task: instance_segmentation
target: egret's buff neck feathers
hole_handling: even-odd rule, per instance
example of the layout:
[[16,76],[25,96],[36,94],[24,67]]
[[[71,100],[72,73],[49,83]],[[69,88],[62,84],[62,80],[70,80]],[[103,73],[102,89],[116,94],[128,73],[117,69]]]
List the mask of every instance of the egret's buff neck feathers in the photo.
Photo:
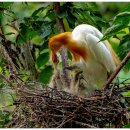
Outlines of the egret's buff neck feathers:
[[88,57],[87,53],[86,48],[85,48],[79,44],[78,45],[77,41],[73,40],[72,37],[72,33],[70,32],[66,32],[62,33],[52,37],[49,41],[49,48],[53,51],[51,52],[55,52],[55,53],[59,51],[61,47],[62,46],[64,45],[72,54],[75,61],[76,61],[80,60],[81,56],[84,60],[87,60],[87,55]]

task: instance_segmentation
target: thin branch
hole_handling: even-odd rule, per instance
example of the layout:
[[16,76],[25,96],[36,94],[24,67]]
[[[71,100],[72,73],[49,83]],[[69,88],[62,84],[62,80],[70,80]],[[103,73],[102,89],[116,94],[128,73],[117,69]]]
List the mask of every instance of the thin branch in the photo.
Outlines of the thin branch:
[[97,128],[89,124],[83,123],[82,122],[74,121],[75,123],[85,127],[92,128]]
[[107,89],[109,85],[117,75],[127,62],[130,58],[130,51],[129,51],[126,56],[122,61],[120,64],[121,65],[118,65],[117,69],[111,74],[107,81],[103,86],[104,89]]

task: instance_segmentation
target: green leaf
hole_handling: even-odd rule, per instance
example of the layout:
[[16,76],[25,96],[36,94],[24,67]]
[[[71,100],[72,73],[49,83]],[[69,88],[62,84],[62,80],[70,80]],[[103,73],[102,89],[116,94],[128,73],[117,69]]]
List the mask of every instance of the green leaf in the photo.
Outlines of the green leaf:
[[[0,22],[1,21],[3,17],[3,12],[0,11]],[[0,23],[1,26],[1,22]]]
[[47,84],[48,84],[50,80],[53,73],[53,69],[52,66],[48,65],[50,66],[46,66],[45,69],[43,69],[41,73],[39,75],[39,79],[42,83]]
[[16,43],[21,44],[25,42],[26,42],[27,36],[27,31],[28,29],[25,23],[21,23],[20,25],[20,29],[21,29],[19,33],[19,34],[16,39]]
[[54,21],[56,18],[56,16],[54,12],[52,11],[53,12],[48,12],[45,17],[49,17],[48,18],[52,20],[50,21]]
[[38,21],[33,21],[31,24],[32,28],[36,31],[38,31],[42,29],[42,25],[46,22],[44,21],[36,20]]
[[6,8],[8,8],[11,4],[12,6],[13,2],[0,2],[0,8],[4,7],[3,8],[3,9]]
[[[119,51],[117,52],[119,57],[120,57],[121,60],[125,59],[124,58],[130,50],[130,39],[129,35],[125,35],[120,42],[120,43],[117,49]],[[125,65],[125,69],[129,70],[130,66],[130,59]]]
[[44,53],[40,54],[36,61],[36,63],[38,67],[39,68],[45,65],[46,65],[46,64],[49,60],[49,52]]
[[119,32],[117,33],[119,34],[126,34],[126,31],[121,31]]
[[5,85],[1,80],[0,82],[0,90],[2,87],[3,89]]
[[72,56],[70,52],[68,51],[67,50],[68,57],[72,62]]
[[17,34],[16,40],[16,44],[19,45],[25,43],[25,42],[21,36],[20,33],[18,36]]
[[32,13],[32,17],[36,16],[38,13],[42,12],[45,8],[46,7],[42,7],[36,10]]
[[104,21],[97,20],[96,22],[98,26],[102,27],[107,28],[109,27],[109,23],[108,23]]
[[70,27],[69,26],[68,22],[66,18],[64,18],[63,21],[64,26],[65,30],[66,31],[72,32],[70,31],[72,31]]
[[89,6],[88,8],[88,3],[80,2],[74,2],[73,4],[73,8],[86,10],[92,10]]
[[123,128],[130,128],[130,124],[126,124],[128,125],[124,125]]
[[43,32],[40,36],[41,38],[45,38],[47,36],[51,33],[51,26],[49,25],[44,24],[46,25],[42,26],[42,32]]
[[71,14],[73,13],[68,12],[68,17],[66,18],[69,24],[70,28],[74,28],[75,19],[78,19],[73,15]]
[[16,33],[13,32],[9,32],[11,33],[7,33],[4,35],[11,35]]
[[115,25],[114,25],[107,29],[103,37],[100,41],[106,40],[107,39],[113,36],[114,35],[118,34],[118,32],[127,27],[127,25],[119,24]]
[[48,41],[44,41],[44,42],[39,51],[42,52],[43,50],[48,49]]
[[3,128],[5,124],[9,123],[9,122],[11,119],[11,114],[9,112],[5,112],[1,110],[0,113],[0,128]]
[[97,24],[94,18],[94,17],[91,16],[90,11],[85,11],[85,14],[81,9],[79,13],[81,14],[81,18],[82,16],[84,20],[85,18],[86,22],[87,20],[89,24],[94,25],[98,28]]
[[130,4],[127,4],[129,5],[125,7],[122,11],[123,12],[130,12]]
[[36,44],[41,44],[43,41],[43,39],[38,35],[37,35],[31,40]]
[[27,35],[27,39],[30,40],[31,40],[36,36],[37,32],[35,31],[28,30]]
[[120,24],[118,23],[128,25],[130,21],[130,12],[122,12],[124,13],[119,13],[119,14],[115,16],[113,23],[114,24]]
[[18,36],[16,38],[16,42],[17,44],[21,44],[26,43],[26,42],[34,37],[35,34],[36,36],[36,32],[29,29],[29,27],[24,23],[20,23],[20,29],[21,29]]
[[0,65],[3,69],[5,66],[5,59],[2,57],[0,57]]
[[6,8],[13,4],[13,2],[5,2],[3,3],[5,8]]
[[98,4],[97,6],[96,2],[89,2],[86,4],[90,7],[91,7],[92,10],[94,10],[98,8]]
[[59,14],[58,15],[59,18],[66,18],[68,15],[66,11],[63,12]]
[[126,43],[127,42],[129,42],[130,45],[130,35],[125,35],[120,42],[119,46]]

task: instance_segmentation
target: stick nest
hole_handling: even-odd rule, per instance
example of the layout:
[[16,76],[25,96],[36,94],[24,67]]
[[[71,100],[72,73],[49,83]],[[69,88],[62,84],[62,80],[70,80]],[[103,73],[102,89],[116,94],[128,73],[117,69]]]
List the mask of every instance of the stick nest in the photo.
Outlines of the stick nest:
[[81,128],[94,128],[96,127],[101,128],[106,127],[104,128],[115,127],[121,127],[126,124],[129,123],[129,117],[130,119],[128,107],[129,105],[129,98],[127,97],[122,96],[121,92],[127,91],[130,89],[129,85],[127,86],[125,85],[121,88],[117,88],[116,84],[111,84],[109,88],[105,90],[96,90],[94,95],[92,97],[86,98],[82,98],[68,93],[63,91],[59,91],[56,89],[51,89],[51,88],[40,90],[32,90],[28,88],[21,88],[17,90],[17,98],[14,103],[15,106],[16,104],[16,108],[13,113],[13,118],[11,122],[4,127],[27,128]]

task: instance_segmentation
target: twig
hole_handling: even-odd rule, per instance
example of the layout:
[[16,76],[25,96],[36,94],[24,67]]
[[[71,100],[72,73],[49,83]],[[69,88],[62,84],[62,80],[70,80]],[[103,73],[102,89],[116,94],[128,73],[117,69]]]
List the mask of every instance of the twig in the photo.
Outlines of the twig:
[[107,81],[103,86],[104,89],[106,89],[110,86],[109,85],[117,75],[127,62],[130,58],[130,51],[129,51],[126,56],[122,61],[120,64],[121,65],[118,65],[117,69],[111,74]]
[[87,126],[89,128],[97,128],[93,126],[88,124],[77,121],[74,121],[75,123],[81,125],[81,126],[85,126],[86,127]]
[[56,128],[62,128],[63,126],[64,125],[68,122],[72,120],[72,119],[76,117],[74,115],[73,117],[69,118],[71,117],[67,117],[67,119]]
[[127,87],[122,87],[117,89],[119,93],[120,92],[125,92],[130,90],[130,86],[125,86]]
[[[13,106],[12,103],[11,105],[0,107],[0,110]],[[9,112],[8,110],[7,112]]]

